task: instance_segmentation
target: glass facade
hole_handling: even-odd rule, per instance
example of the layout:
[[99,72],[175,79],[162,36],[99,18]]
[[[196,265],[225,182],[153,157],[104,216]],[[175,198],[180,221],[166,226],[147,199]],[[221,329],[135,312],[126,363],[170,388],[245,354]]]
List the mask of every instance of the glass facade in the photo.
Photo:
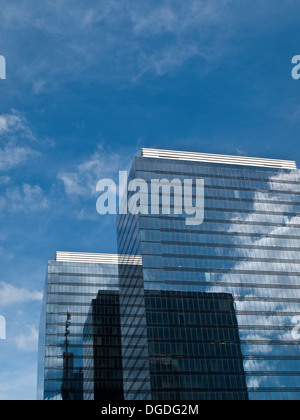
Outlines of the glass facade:
[[147,319],[152,396],[154,400],[198,400],[204,399],[225,400],[231,399],[238,400],[248,400],[248,393],[244,368],[237,319],[232,295],[224,293],[206,293],[171,291],[152,291],[146,290],[145,294]]
[[205,187],[205,220],[200,226],[187,226],[185,218],[176,214],[166,215],[119,215],[118,220],[118,245],[120,254],[142,255],[143,267],[134,277],[126,268],[120,272],[120,293],[122,332],[127,338],[123,339],[124,387],[125,399],[270,400],[300,400],[300,343],[292,337],[296,318],[300,316],[300,172],[297,170],[163,159],[136,156],[129,179],[143,179],[149,183],[153,179],[194,179],[203,179]]
[[118,264],[99,264],[49,261],[48,267],[40,329],[38,383],[38,400],[102,400],[109,396],[114,399],[123,399],[123,386],[120,317]]

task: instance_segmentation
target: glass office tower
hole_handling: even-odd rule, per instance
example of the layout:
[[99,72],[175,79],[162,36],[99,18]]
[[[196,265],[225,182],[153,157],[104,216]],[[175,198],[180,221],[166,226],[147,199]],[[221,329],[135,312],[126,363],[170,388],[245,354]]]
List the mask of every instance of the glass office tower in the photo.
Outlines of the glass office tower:
[[123,399],[123,376],[122,369],[120,304],[119,297],[119,264],[128,267],[142,264],[140,258],[124,257],[120,259],[115,255],[63,253],[57,253],[56,260],[48,262],[46,284],[40,326],[38,381],[38,400],[102,400],[110,397],[117,400]]
[[120,271],[120,296],[122,331],[127,336],[123,341],[124,399],[267,400],[300,400],[300,343],[293,331],[300,312],[300,174],[294,162],[152,150],[143,150],[142,156],[135,158],[129,179],[143,179],[150,185],[151,180],[204,180],[204,223],[195,226],[187,225],[185,217],[174,212],[170,215],[152,214],[149,206],[148,214],[123,214],[118,217],[118,245],[120,254],[142,255],[143,265],[135,277],[125,268]]

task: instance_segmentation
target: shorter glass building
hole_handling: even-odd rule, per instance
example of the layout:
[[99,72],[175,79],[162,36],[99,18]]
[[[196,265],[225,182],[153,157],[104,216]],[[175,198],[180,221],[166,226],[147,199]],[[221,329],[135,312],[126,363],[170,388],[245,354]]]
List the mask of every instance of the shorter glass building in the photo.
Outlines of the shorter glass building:
[[119,293],[119,264],[129,265],[141,265],[141,259],[123,256],[121,259],[116,255],[63,253],[58,252],[55,260],[48,263],[46,282],[40,325],[38,381],[38,400],[100,400],[110,398],[117,399],[123,399],[123,384]]

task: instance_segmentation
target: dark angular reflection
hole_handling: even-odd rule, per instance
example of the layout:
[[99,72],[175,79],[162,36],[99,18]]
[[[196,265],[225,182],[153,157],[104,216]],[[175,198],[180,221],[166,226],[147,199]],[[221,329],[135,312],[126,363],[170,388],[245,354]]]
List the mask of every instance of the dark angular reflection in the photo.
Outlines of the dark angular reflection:
[[120,303],[119,292],[115,291],[99,291],[97,298],[93,300],[84,330],[84,368],[85,394],[85,400],[89,399],[98,401],[109,400],[124,400],[123,383],[122,358],[121,326],[120,313]]
[[233,296],[225,293],[206,293],[166,291],[146,291],[145,296],[148,333],[152,398],[156,400],[184,400],[188,399],[239,400],[248,400],[247,385],[240,342],[239,331]]

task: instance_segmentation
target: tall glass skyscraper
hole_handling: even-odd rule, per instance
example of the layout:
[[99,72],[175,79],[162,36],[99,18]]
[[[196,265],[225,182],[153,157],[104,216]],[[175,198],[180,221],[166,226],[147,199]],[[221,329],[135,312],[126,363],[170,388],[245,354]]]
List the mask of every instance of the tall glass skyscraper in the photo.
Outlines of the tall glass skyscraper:
[[186,219],[175,211],[171,215],[157,214],[146,215],[143,208],[140,215],[124,214],[118,217],[119,254],[142,255],[143,265],[138,281],[132,281],[128,273],[120,273],[120,291],[122,323],[126,336],[123,346],[125,399],[266,400],[300,400],[300,344],[293,335],[296,318],[300,312],[300,174],[294,162],[186,153],[156,150],[143,150],[142,156],[135,158],[129,179],[143,179],[150,185],[151,180],[192,180],[196,183],[197,178],[205,182],[204,222],[196,226],[187,225]]

